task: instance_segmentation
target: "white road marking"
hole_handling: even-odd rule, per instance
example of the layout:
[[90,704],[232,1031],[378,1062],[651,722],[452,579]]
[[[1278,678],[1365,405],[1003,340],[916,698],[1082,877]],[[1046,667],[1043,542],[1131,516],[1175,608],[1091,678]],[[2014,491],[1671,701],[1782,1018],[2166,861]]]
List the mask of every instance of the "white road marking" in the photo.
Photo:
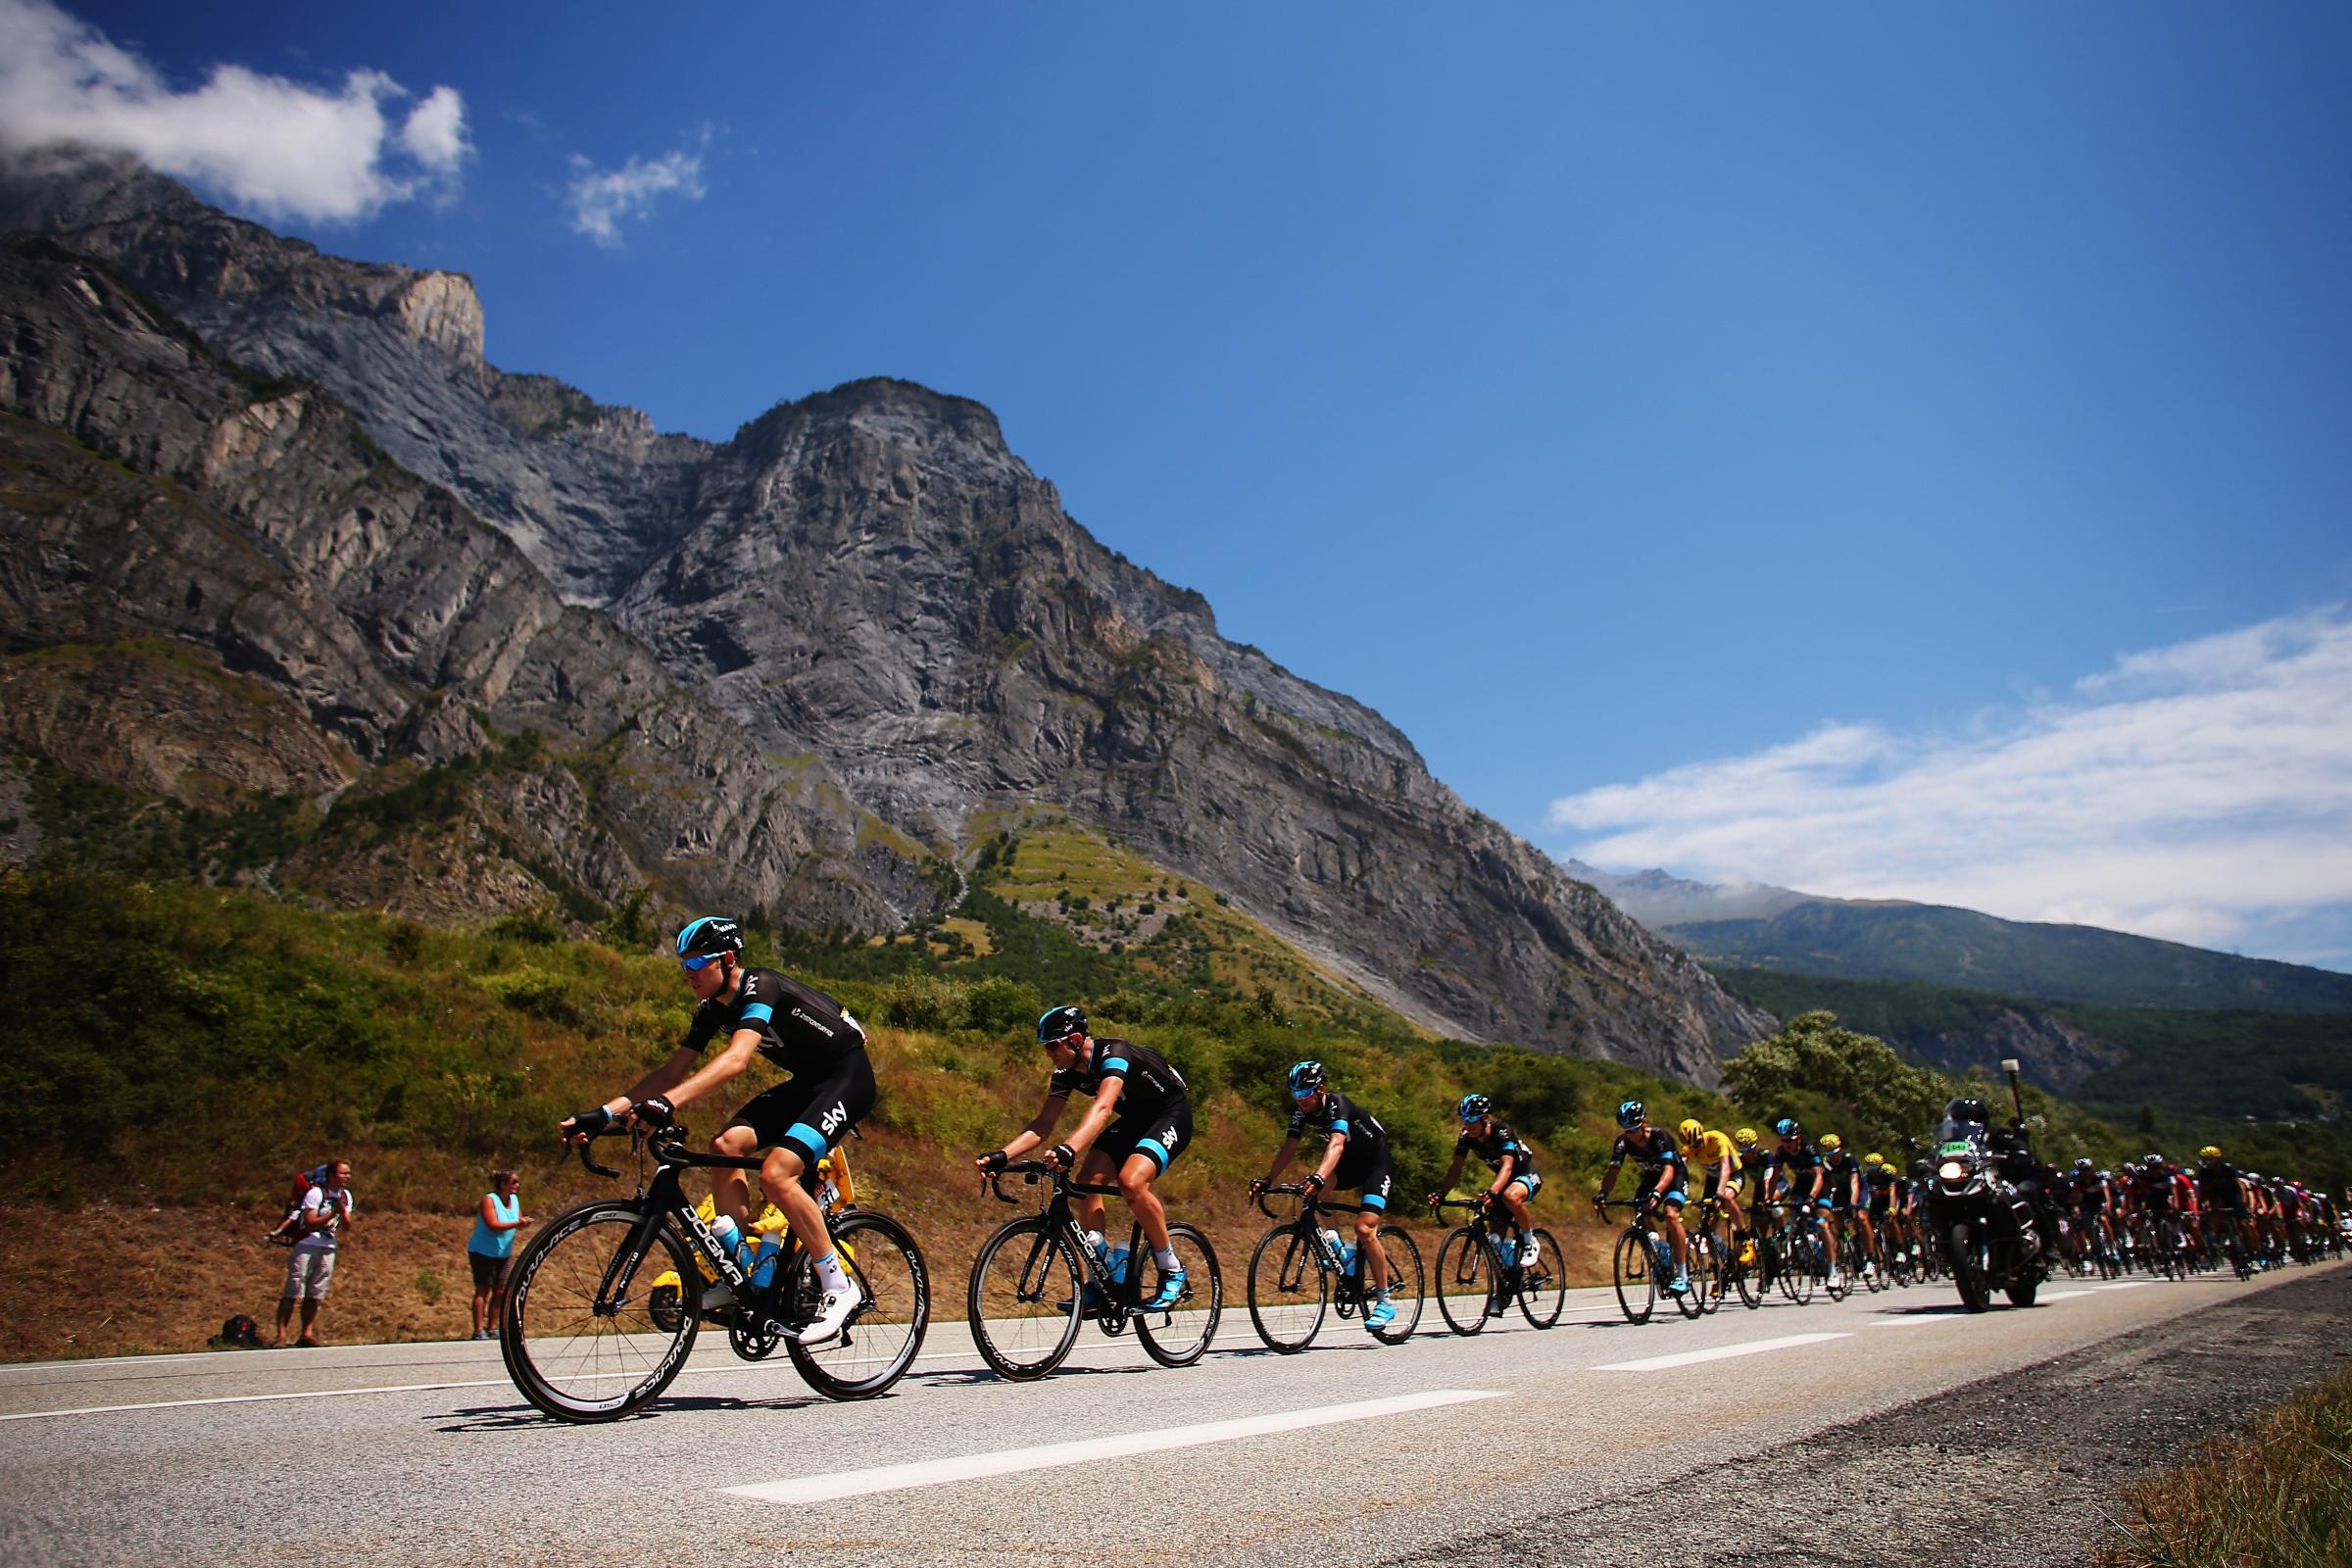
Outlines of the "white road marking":
[[1654,1371],[1852,1337],[1847,1332],[1803,1334],[1642,1359],[1597,1365],[1590,1369],[1597,1371]]
[[2041,1302],[2053,1301],[2090,1295],[2090,1289],[2082,1289],[2048,1293],[2038,1296],[2037,1300]]
[[1875,1328],[1893,1328],[1935,1324],[1966,1315],[1955,1312],[1926,1313],[1881,1319],[1866,1326]]
[[2141,1288],[2154,1282],[2141,1280],[2134,1280],[2110,1283],[2091,1288],[2107,1291]]
[[1413,1395],[977,1454],[952,1458],[800,1477],[724,1489],[729,1494],[782,1503],[808,1503],[1100,1461],[1139,1454],[1197,1446],[1500,1396],[1503,1391],[1442,1390]]

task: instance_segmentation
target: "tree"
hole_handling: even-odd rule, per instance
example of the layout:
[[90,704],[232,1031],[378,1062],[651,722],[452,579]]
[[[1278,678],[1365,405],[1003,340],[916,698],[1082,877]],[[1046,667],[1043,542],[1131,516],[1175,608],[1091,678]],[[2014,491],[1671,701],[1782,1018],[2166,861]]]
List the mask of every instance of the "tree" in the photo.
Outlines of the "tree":
[[1816,1124],[1824,1112],[1848,1124],[1842,1129],[1853,1148],[1893,1146],[1934,1126],[1950,1087],[1932,1073],[1910,1066],[1882,1040],[1842,1028],[1829,1011],[1812,1011],[1791,1018],[1778,1034],[1753,1043],[1722,1069],[1725,1091],[1753,1114],[1787,1113],[1801,1105]]

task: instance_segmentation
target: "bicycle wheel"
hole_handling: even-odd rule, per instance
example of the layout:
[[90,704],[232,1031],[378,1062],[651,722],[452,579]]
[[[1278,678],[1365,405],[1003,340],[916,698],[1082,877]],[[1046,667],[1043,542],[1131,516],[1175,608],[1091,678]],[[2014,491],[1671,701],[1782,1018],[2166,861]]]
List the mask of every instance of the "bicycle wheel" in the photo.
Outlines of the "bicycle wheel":
[[1557,1322],[1564,1307],[1566,1287],[1564,1265],[1556,1239],[1546,1230],[1539,1228],[1533,1232],[1537,1260],[1531,1265],[1523,1264],[1519,1271],[1517,1295],[1522,1313],[1532,1326],[1539,1329],[1548,1328]]
[[1693,1294],[1699,1295],[1701,1311],[1706,1314],[1717,1313],[1730,1291],[1729,1268],[1730,1252],[1716,1232],[1710,1230],[1692,1235],[1690,1239],[1690,1274]]
[[698,1312],[656,1309],[653,1285],[666,1269],[684,1281],[700,1281],[688,1245],[665,1220],[644,1252],[631,1257],[631,1245],[646,1216],[634,1203],[598,1200],[560,1215],[519,1250],[500,1323],[502,1357],[519,1392],[537,1408],[562,1420],[584,1423],[613,1420],[641,1409],[661,1394],[683,1367],[699,1329]]
[[1820,1280],[1821,1287],[1833,1302],[1842,1301],[1850,1295],[1853,1287],[1853,1275],[1849,1270],[1835,1264],[1838,1244],[1830,1239],[1826,1230],[1817,1254],[1822,1272]]
[[1657,1291],[1648,1243],[1638,1223],[1622,1233],[1615,1248],[1613,1271],[1616,1293],[1622,1312],[1630,1323],[1645,1324],[1652,1316]]
[[1254,1249],[1249,1269],[1248,1303],[1252,1323],[1262,1341],[1273,1350],[1288,1354],[1305,1350],[1318,1332],[1329,1301],[1329,1281],[1314,1246],[1295,1224],[1278,1224],[1264,1235]]
[[1408,1233],[1384,1225],[1376,1235],[1389,1264],[1391,1286],[1388,1299],[1396,1314],[1386,1325],[1367,1325],[1368,1330],[1385,1344],[1401,1343],[1414,1333],[1423,1313],[1426,1294],[1426,1281],[1417,1245]]
[[1479,1229],[1465,1225],[1450,1232],[1442,1242],[1437,1257],[1437,1298],[1442,1317],[1455,1335],[1470,1336],[1482,1331],[1496,1301],[1498,1272],[1494,1254]]
[[[796,1368],[810,1387],[834,1399],[870,1398],[888,1390],[912,1364],[927,1330],[931,1310],[927,1270],[913,1238],[894,1220],[878,1212],[851,1209],[828,1223],[843,1266],[866,1298],[835,1339],[811,1347],[787,1339],[786,1348]],[[803,1253],[801,1267],[813,1267]]]
[[1221,1278],[1216,1256],[1205,1236],[1189,1224],[1179,1222],[1169,1225],[1170,1245],[1187,1279],[1183,1295],[1174,1306],[1157,1311],[1144,1311],[1136,1318],[1137,1334],[1148,1354],[1164,1366],[1190,1366],[1203,1355],[1213,1337],[1222,1310]]
[[1808,1238],[1799,1240],[1791,1244],[1785,1255],[1783,1281],[1791,1301],[1800,1306],[1810,1304],[1819,1277],[1817,1270],[1817,1245]]
[[1667,1292],[1680,1313],[1687,1319],[1698,1319],[1706,1310],[1706,1281],[1702,1272],[1695,1239],[1687,1235],[1685,1255],[1677,1272],[1686,1284],[1680,1293]]
[[1042,1377],[1060,1364],[1075,1344],[1082,1318],[1081,1267],[1066,1238],[1053,1230],[1043,1215],[1009,1220],[986,1241],[974,1263],[967,1293],[967,1318],[976,1347],[990,1367],[1007,1380],[1026,1381]]

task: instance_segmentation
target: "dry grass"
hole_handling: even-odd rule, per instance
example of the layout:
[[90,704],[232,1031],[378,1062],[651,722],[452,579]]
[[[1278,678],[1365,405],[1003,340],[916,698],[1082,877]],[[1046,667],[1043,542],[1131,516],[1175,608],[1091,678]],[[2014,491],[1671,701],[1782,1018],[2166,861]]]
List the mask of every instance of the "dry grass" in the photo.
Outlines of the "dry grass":
[[[0,1205],[0,1224],[12,1238],[12,1265],[0,1273],[0,1361],[21,1361],[201,1349],[231,1314],[247,1313],[261,1321],[267,1340],[284,1276],[286,1251],[259,1239],[280,1216],[277,1209],[224,1205],[160,1208],[92,1204],[69,1213],[41,1205]],[[364,1202],[318,1324],[322,1340],[338,1344],[460,1339],[469,1332],[470,1285],[465,1255],[471,1212],[369,1211]],[[867,1195],[909,1224],[933,1267],[934,1318],[949,1322],[962,1317],[970,1262],[987,1233],[1017,1210],[989,1202],[959,1179],[910,1196],[876,1180]],[[1217,1250],[1233,1316],[1219,1335],[1250,1332],[1243,1310],[1249,1253],[1267,1223],[1237,1193],[1172,1180],[1171,1207],[1204,1227]],[[1611,1231],[1545,1213],[1579,1283],[1604,1283]],[[553,1203],[540,1173],[525,1171],[525,1208],[544,1217],[589,1190],[568,1179]],[[1410,1226],[1429,1269],[1444,1231],[1425,1219]]]
[[2254,1420],[2245,1432],[2201,1443],[2187,1463],[2147,1478],[2128,1490],[2123,1500],[2132,1517],[2116,1521],[2116,1538],[2097,1551],[2098,1568],[2339,1568],[2352,1561],[2352,1368]]

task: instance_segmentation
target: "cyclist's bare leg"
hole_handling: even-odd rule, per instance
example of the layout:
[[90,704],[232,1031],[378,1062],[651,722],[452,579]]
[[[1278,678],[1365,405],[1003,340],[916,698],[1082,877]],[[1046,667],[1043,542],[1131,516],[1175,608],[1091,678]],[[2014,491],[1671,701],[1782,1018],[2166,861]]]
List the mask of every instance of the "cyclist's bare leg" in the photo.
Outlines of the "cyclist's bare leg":
[[1687,1271],[1689,1250],[1688,1237],[1683,1221],[1683,1205],[1666,1200],[1659,1205],[1663,1223],[1671,1244],[1672,1253],[1678,1272]]
[[[739,1225],[748,1227],[752,1220],[748,1175],[744,1170],[732,1168],[716,1168],[711,1172],[714,1212],[733,1217]],[[758,1136],[750,1126],[738,1123],[729,1125],[713,1138],[710,1147],[712,1153],[729,1157],[749,1157],[758,1152]]]
[[1141,1225],[1147,1239],[1156,1253],[1165,1253],[1171,1247],[1164,1205],[1152,1187],[1160,1169],[1149,1154],[1139,1153],[1130,1154],[1118,1171],[1117,1186]]
[[814,1197],[800,1184],[807,1167],[802,1155],[791,1148],[780,1145],[770,1150],[760,1168],[762,1188],[771,1202],[785,1214],[792,1231],[811,1259],[821,1260],[833,1253],[832,1240],[821,1209]]
[[[1074,1193],[1070,1196],[1072,1211],[1081,1228],[1091,1236],[1104,1234],[1105,1204],[1101,1195]],[[1090,1186],[1108,1185],[1113,1179],[1114,1163],[1107,1152],[1093,1148],[1071,1174],[1073,1181]]]
[[1875,1261],[1877,1253],[1876,1229],[1868,1213],[1858,1208],[1853,1211],[1853,1219],[1860,1229],[1863,1246],[1863,1252],[1866,1262]]
[[1377,1233],[1384,1216],[1380,1211],[1358,1208],[1355,1221],[1356,1243],[1359,1256],[1365,1260],[1365,1272],[1374,1289],[1384,1291],[1391,1287],[1390,1273],[1384,1250],[1377,1245]]
[[1532,1239],[1534,1229],[1526,1196],[1526,1189],[1515,1181],[1505,1186],[1500,1196],[1501,1203],[1518,1229],[1523,1240]]

